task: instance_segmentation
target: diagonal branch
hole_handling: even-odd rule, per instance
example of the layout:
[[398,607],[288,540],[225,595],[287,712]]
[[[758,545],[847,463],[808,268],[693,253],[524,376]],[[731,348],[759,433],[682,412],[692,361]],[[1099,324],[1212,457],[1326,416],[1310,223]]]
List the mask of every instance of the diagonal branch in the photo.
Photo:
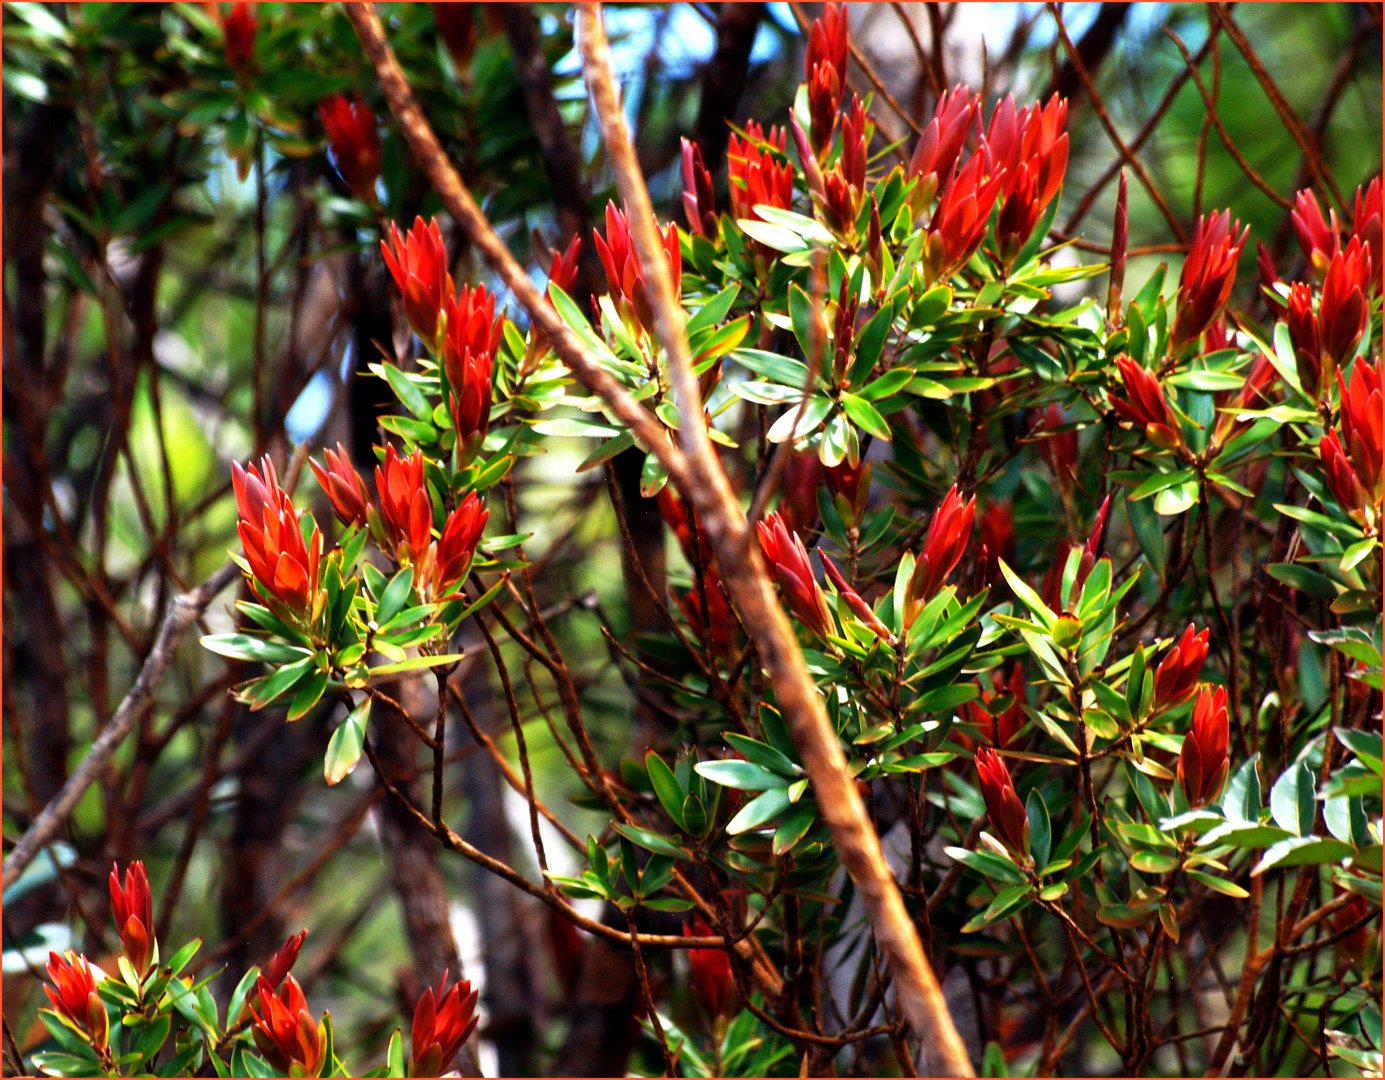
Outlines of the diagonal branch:
[[581,4],[578,13],[579,45],[587,84],[597,112],[613,173],[630,208],[629,225],[654,308],[659,338],[666,353],[682,422],[679,432],[692,483],[679,485],[693,504],[715,552],[720,570],[773,682],[776,697],[812,781],[818,804],[845,866],[855,882],[871,918],[876,938],[889,960],[901,1006],[921,1043],[935,1049],[945,1074],[972,1076],[972,1067],[882,851],[879,840],[847,768],[845,756],[810,675],[788,619],[776,599],[737,498],[715,454],[704,423],[701,396],[691,367],[683,315],[654,223],[653,208],[632,147],[611,74],[609,53],[599,4]]

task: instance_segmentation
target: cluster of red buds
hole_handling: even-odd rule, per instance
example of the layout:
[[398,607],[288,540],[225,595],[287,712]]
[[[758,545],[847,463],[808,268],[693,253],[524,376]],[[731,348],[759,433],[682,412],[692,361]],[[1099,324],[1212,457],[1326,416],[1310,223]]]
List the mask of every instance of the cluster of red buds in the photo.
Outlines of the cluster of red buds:
[[758,205],[767,205],[779,209],[790,209],[793,192],[793,167],[784,155],[787,134],[784,128],[770,128],[766,132],[755,120],[746,123],[746,138],[742,139],[734,133],[729,138],[727,153],[727,169],[733,215],[738,219],[760,220],[760,216],[753,208]]
[[1171,347],[1176,352],[1199,337],[1221,313],[1227,302],[1235,282],[1237,263],[1249,232],[1249,225],[1242,229],[1240,223],[1231,219],[1229,210],[1198,218],[1183,267],[1177,297],[1177,311],[1171,336]]
[[114,865],[108,880],[113,914],[120,939],[127,958],[137,974],[142,976],[148,968],[154,948],[152,897],[143,863],[137,860],[126,869],[123,887],[119,875],[118,866]]
[[1370,252],[1358,237],[1353,237],[1346,246],[1331,256],[1325,270],[1320,300],[1315,312],[1311,288],[1303,283],[1294,283],[1290,289],[1286,319],[1295,356],[1296,369],[1305,392],[1315,400],[1331,385],[1336,372],[1350,361],[1369,326],[1370,310],[1369,296],[1373,279]]
[[503,319],[494,315],[494,297],[481,285],[471,289],[463,288],[456,297],[449,295],[446,307],[446,330],[443,343],[443,367],[447,378],[450,415],[453,421],[460,462],[467,463],[478,454],[487,431],[492,403],[492,373],[502,331]]
[[838,111],[845,92],[849,43],[848,17],[843,4],[827,3],[820,18],[814,21],[810,29],[805,57],[805,71],[807,82],[812,148],[820,158],[829,148],[836,123]]
[[375,185],[380,173],[381,161],[381,144],[374,115],[359,94],[351,97],[338,93],[328,97],[319,104],[319,114],[327,136],[337,170],[348,187],[357,197],[368,203],[376,202]]
[[992,172],[1002,177],[1001,207],[996,226],[999,258],[1008,267],[1033,232],[1042,214],[1061,188],[1068,159],[1069,139],[1064,129],[1067,115],[1067,100],[1054,93],[1042,108],[1037,105],[1016,110],[1013,97],[1008,95],[995,110],[986,134],[985,144],[994,161]]
[[1198,686],[1201,672],[1208,650],[1209,629],[1203,629],[1199,634],[1191,622],[1180,639],[1167,653],[1156,669],[1154,683],[1153,710],[1157,712],[1181,704],[1193,695]]
[[988,154],[979,152],[972,155],[945,185],[926,232],[922,262],[926,285],[949,278],[969,260],[984,239],[991,211],[1003,189],[1005,177],[992,174]]
[[224,18],[223,25],[224,56],[229,66],[239,74],[248,71],[252,63],[257,25],[257,21],[252,4],[241,1],[233,4],[231,10]]
[[336,451],[329,449],[325,451],[326,468],[310,458],[309,463],[319,483],[331,502],[335,516],[345,526],[365,527],[369,525],[371,504],[362,480],[350,461],[349,455],[344,446],[338,441]]
[[1125,399],[1111,398],[1111,404],[1121,416],[1143,429],[1150,442],[1162,449],[1173,449],[1182,443],[1180,426],[1165,398],[1156,375],[1142,367],[1129,356],[1122,354],[1116,360],[1126,395]]
[[258,468],[253,463],[244,469],[237,463],[232,466],[233,487],[240,518],[238,529],[253,577],[252,587],[266,603],[274,600],[300,619],[313,617],[320,596],[319,575],[322,546],[322,534],[316,526],[309,541],[305,543],[297,513],[288,494],[281,489],[272,460],[266,454]]
[[835,629],[824,594],[815,577],[802,539],[788,530],[781,516],[775,511],[756,524],[762,554],[779,582],[789,609],[813,632],[824,639]]
[[989,822],[999,841],[1021,860],[1028,857],[1030,845],[1030,829],[1024,805],[1020,802],[1007,767],[997,752],[991,748],[983,747],[976,751],[975,760]]
[[381,242],[383,257],[403,298],[405,313],[415,333],[434,353],[438,352],[443,327],[444,306],[456,290],[449,272],[446,248],[436,218],[426,224],[419,216],[407,234],[401,234],[397,225],[391,222],[389,239]]
[[[1006,749],[1026,722],[1023,710],[1026,685],[1022,664],[1016,662],[1013,666],[1008,680],[998,686],[996,695],[982,689],[980,702],[972,701],[964,704],[964,717],[988,737],[993,747]],[[992,713],[986,706],[998,696],[1008,693],[1014,700],[998,713]]]
[[931,519],[921,550],[907,585],[903,626],[910,627],[926,603],[941,590],[948,576],[960,560],[970,538],[975,514],[975,496],[964,503],[954,484],[945,495]]
[[284,976],[282,988],[278,990],[261,973],[256,982],[258,1009],[251,1006],[254,1023],[252,1033],[256,1046],[269,1064],[277,1070],[279,1075],[293,1077],[310,1077],[320,1075],[327,1044],[325,1024],[312,1016],[300,985],[291,973]]
[[842,145],[840,155],[835,165],[824,177],[824,209],[829,225],[842,235],[854,235],[857,218],[864,200],[866,188],[867,147],[869,135],[864,108],[859,96],[853,94],[852,105],[842,124]]
[[1229,725],[1226,688],[1202,686],[1194,706],[1192,725],[1182,744],[1177,771],[1177,778],[1191,806],[1196,807],[1212,802],[1220,792],[1228,773]]
[[[725,951],[718,948],[698,948],[688,950],[691,990],[708,1018],[715,1019],[723,1014],[732,998],[734,989],[730,960]],[[685,936],[706,937],[714,936],[713,930],[700,914],[695,914],[690,922],[684,925]]]
[[[606,234],[604,238],[598,234],[594,237],[598,254],[606,274],[611,297],[626,322],[647,333],[654,330],[654,317],[646,287],[643,268],[630,236],[627,209],[623,211],[610,202],[606,211]],[[681,295],[681,280],[682,262],[677,226],[671,223],[660,231],[675,296]]]
[[438,1077],[444,1074],[477,1025],[475,1010],[479,995],[468,980],[460,980],[448,988],[445,970],[435,991],[431,986],[424,990],[415,1009],[411,1031],[411,1056],[407,1076],[412,1077]]
[[1382,363],[1379,357],[1372,366],[1362,358],[1353,364],[1350,381],[1344,380],[1339,370],[1337,377],[1341,403],[1338,428],[1330,428],[1319,442],[1319,453],[1324,464],[1328,485],[1335,498],[1354,520],[1370,529],[1378,529],[1381,520],[1382,482],[1385,478],[1385,421],[1382,417]]
[[909,202],[916,214],[927,208],[951,177],[967,136],[979,113],[981,106],[981,97],[960,84],[940,98],[933,117],[925,127],[909,163],[908,177],[918,180]]
[[463,579],[468,572],[488,518],[484,500],[473,491],[446,517],[439,540],[432,540],[433,506],[425,475],[425,459],[421,449],[402,459],[392,445],[386,448],[386,462],[376,468],[376,480],[380,498],[380,514],[384,537],[392,544],[399,563],[413,566],[415,585],[422,593],[428,585],[434,599],[444,599],[448,587]]
[[46,970],[52,985],[43,988],[55,1011],[89,1036],[93,1044],[99,1051],[106,1046],[109,1032],[109,1016],[96,988],[96,982],[87,958],[68,950],[62,956],[50,951]]

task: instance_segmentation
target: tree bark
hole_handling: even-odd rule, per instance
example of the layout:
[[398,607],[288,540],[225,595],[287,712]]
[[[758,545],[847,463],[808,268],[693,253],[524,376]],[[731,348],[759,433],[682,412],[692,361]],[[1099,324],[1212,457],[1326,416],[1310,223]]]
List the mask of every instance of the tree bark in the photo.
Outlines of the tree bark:
[[729,137],[727,122],[732,119],[745,88],[750,56],[763,13],[763,3],[727,2],[720,5],[716,26],[717,43],[715,51],[703,70],[699,108],[695,129],[695,140],[710,174],[716,175],[724,159]]

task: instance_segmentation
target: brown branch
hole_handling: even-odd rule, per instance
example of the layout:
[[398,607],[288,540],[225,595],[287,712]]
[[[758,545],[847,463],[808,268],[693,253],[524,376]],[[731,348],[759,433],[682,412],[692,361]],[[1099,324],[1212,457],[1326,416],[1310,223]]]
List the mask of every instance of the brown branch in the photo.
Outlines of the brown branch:
[[856,882],[894,976],[901,1005],[921,1043],[935,1044],[945,1071],[958,1076],[972,1076],[972,1067],[885,858],[878,839],[847,767],[846,758],[804,660],[787,617],[776,600],[737,499],[718,460],[703,422],[701,397],[691,366],[681,310],[654,223],[653,210],[617,99],[599,4],[582,4],[578,10],[579,42],[588,89],[595,105],[613,172],[630,209],[630,234],[641,261],[655,314],[657,333],[666,353],[682,422],[679,433],[690,475],[678,484],[696,510],[717,557],[720,570],[774,684],[776,696],[812,781],[817,801],[846,869]]

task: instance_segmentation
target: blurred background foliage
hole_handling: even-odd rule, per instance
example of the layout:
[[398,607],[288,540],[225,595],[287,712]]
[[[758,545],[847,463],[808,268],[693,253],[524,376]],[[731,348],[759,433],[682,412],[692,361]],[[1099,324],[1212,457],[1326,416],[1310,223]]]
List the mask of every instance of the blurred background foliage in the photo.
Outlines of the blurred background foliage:
[[[442,212],[392,126],[350,25],[336,4],[259,4],[252,63],[234,69],[224,54],[221,4],[4,4],[5,267],[4,408],[4,835],[7,848],[57,790],[129,688],[172,597],[220,567],[236,542],[229,463],[269,451],[283,464],[298,444],[345,444],[363,461],[389,393],[359,372],[380,353],[405,353],[409,340],[379,258],[380,223]],[[33,970],[50,948],[79,943],[95,959],[110,953],[101,882],[112,860],[145,859],[169,941],[202,936],[204,963],[225,965],[222,993],[301,925],[310,929],[302,980],[358,1063],[372,1057],[444,959],[484,986],[483,1068],[505,1074],[562,1068],[577,1033],[572,945],[516,893],[458,859],[438,861],[392,820],[365,770],[330,790],[319,779],[327,716],[285,726],[281,712],[248,713],[224,692],[242,676],[188,639],[149,712],[33,873],[4,902],[4,1012],[23,1051],[39,1043]],[[1257,75],[1203,4],[851,4],[853,36],[883,85],[915,120],[931,114],[938,86],[958,81],[1024,103],[1058,88],[1071,97],[1072,158],[1055,228],[1095,262],[1109,243],[1120,138],[1143,163],[1165,207],[1130,177],[1130,281],[1137,286],[1164,260],[1172,290],[1184,237],[1199,211],[1228,206],[1285,266],[1298,258],[1285,204],[1313,175]],[[581,86],[567,5],[474,5],[439,33],[436,4],[382,4],[391,40],[431,122],[494,223],[536,274],[574,232],[589,235],[613,189]],[[803,64],[801,26],[817,5],[622,4],[607,13],[629,118],[660,214],[680,221],[679,137],[701,142],[725,203],[723,120],[783,122]],[[624,586],[616,525],[597,472],[573,475],[583,450],[564,440],[517,474],[522,520],[542,569],[543,604],[579,598],[560,625],[599,752],[612,770],[633,745],[637,700],[599,632],[624,636],[641,625]],[[1260,63],[1308,134],[1342,198],[1381,168],[1381,7],[1377,4],[1230,4]],[[526,870],[524,809],[464,733],[451,753],[448,819],[472,841]],[[317,103],[340,91],[360,94],[380,119],[384,158],[375,208],[354,197],[329,160]],[[530,748],[540,794],[580,836],[596,820],[566,800],[579,790],[544,728],[551,687],[531,669]],[[533,71],[549,89],[577,170],[555,168],[552,129],[535,120]],[[479,675],[466,691],[478,717],[512,751],[495,688]],[[456,277],[495,283],[455,230],[448,236]],[[1018,538],[1052,534],[1052,513],[1020,510]],[[1235,302],[1256,316],[1252,244]],[[410,910],[420,891],[443,898],[440,926]],[[913,141],[904,122],[876,101],[882,135]],[[1085,88],[1060,39],[1058,17],[1093,79]],[[230,591],[203,620],[212,632],[230,628]],[[1219,130],[1178,46],[1182,41],[1216,107]],[[653,548],[665,545],[657,515],[639,506]]]

